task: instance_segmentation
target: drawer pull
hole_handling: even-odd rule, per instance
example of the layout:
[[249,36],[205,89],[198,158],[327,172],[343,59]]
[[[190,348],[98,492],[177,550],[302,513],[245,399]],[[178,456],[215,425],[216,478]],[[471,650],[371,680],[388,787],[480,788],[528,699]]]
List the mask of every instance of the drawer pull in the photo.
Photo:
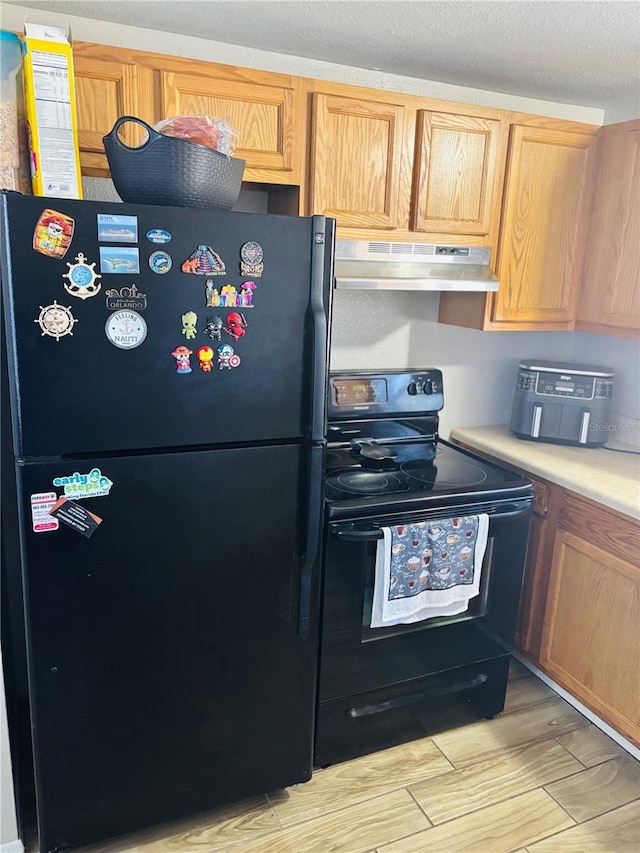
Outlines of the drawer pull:
[[434,698],[451,694],[478,687],[486,682],[488,678],[487,674],[481,673],[473,678],[440,687],[428,688],[418,692],[403,695],[390,700],[374,704],[360,706],[347,709],[345,714],[354,719],[400,708],[426,701]]

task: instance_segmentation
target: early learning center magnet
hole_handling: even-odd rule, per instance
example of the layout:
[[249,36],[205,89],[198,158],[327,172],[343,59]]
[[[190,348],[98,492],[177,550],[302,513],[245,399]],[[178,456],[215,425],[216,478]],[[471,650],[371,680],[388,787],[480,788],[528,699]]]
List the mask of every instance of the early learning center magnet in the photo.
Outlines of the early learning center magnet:
[[80,473],[78,470],[71,474],[53,478],[52,484],[58,488],[63,487],[65,497],[72,499],[83,498],[100,497],[108,495],[113,483],[107,476],[103,474],[100,468],[94,467],[87,473]]

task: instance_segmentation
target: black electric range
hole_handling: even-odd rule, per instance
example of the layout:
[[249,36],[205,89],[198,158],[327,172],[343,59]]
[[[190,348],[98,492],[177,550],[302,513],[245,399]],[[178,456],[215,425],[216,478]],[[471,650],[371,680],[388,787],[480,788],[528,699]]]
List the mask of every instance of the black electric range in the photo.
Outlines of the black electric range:
[[441,371],[433,368],[412,371],[393,371],[353,374],[333,373],[330,378],[328,445],[325,466],[325,497],[328,517],[336,519],[378,511],[385,512],[423,508],[428,504],[445,502],[451,506],[464,503],[531,496],[531,484],[519,475],[465,451],[440,438],[438,434],[438,411],[442,408],[444,400]]
[[[496,715],[503,709],[525,560],[532,499],[532,484],[517,474],[486,461],[438,438],[438,413],[444,405],[442,374],[435,368],[411,370],[339,373],[330,374],[329,417],[325,472],[325,510],[320,667],[314,757],[315,766],[324,766],[452,727]],[[467,608],[451,614],[377,625],[372,620],[381,541],[394,529],[399,536],[429,521],[460,525],[466,517],[486,515],[487,544],[478,564],[478,592],[469,599]]]

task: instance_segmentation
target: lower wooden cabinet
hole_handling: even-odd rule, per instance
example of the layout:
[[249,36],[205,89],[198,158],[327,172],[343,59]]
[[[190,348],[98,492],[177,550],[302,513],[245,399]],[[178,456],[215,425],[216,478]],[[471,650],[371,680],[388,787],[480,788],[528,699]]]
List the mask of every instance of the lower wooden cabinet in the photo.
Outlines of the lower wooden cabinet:
[[517,640],[519,651],[557,683],[632,743],[640,746],[640,522],[550,483],[535,482],[536,490],[544,489],[549,493],[544,512],[534,511]]

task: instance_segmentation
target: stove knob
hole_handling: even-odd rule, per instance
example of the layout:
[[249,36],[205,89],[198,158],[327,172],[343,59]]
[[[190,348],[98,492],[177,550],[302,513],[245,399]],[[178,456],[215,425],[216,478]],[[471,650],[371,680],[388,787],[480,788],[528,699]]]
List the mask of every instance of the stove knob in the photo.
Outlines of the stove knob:
[[415,382],[412,382],[408,385],[407,390],[408,394],[414,396],[418,393],[418,390]]
[[434,392],[433,383],[431,380],[426,380],[424,384],[423,393],[426,394],[431,394]]

